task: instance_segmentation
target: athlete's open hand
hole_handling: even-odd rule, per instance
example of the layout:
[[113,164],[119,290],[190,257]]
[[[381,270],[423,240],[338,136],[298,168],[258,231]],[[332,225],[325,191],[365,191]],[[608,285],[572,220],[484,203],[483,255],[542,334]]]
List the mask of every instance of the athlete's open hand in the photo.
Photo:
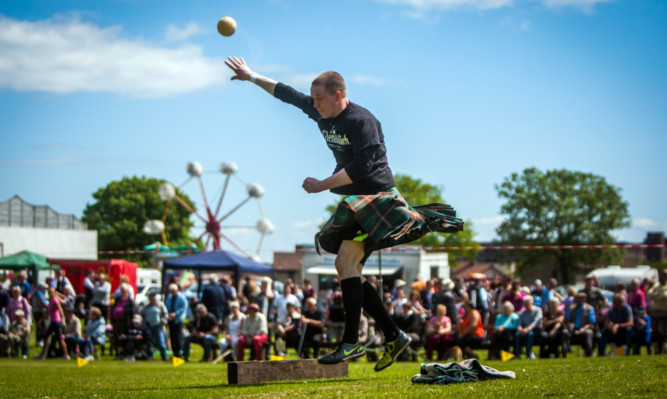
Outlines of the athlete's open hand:
[[247,66],[243,58],[232,57],[230,56],[226,61],[225,59],[225,63],[235,74],[235,76],[232,76],[231,80],[238,80],[245,81],[249,80],[252,74],[252,70]]

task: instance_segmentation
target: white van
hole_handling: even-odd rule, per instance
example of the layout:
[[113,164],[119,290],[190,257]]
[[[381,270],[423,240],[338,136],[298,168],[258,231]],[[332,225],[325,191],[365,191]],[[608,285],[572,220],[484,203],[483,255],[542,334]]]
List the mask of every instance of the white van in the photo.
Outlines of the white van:
[[658,279],[658,273],[657,269],[653,269],[649,266],[645,265],[641,265],[633,268],[622,268],[619,266],[609,266],[606,268],[595,269],[586,276],[596,276],[600,279],[601,288],[607,289],[613,291],[617,283],[623,281],[628,287],[632,279],[637,278],[640,282],[645,278],[651,279],[653,278]]

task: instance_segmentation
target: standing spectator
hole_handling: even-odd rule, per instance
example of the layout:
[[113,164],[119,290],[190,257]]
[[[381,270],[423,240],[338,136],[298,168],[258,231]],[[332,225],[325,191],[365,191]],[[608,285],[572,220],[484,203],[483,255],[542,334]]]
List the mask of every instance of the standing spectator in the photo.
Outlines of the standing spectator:
[[526,294],[521,290],[521,285],[520,281],[516,280],[512,282],[510,291],[501,299],[503,303],[509,300],[513,305],[516,313],[522,312],[524,305],[524,298]]
[[[84,359],[88,361],[93,360],[94,346],[97,345],[104,345],[106,341],[106,323],[104,318],[100,309],[96,307],[92,307],[89,313],[89,319],[86,324],[84,333],[85,357]],[[99,356],[97,356],[98,360]]]
[[26,319],[30,319],[31,310],[28,302],[26,298],[21,295],[21,290],[20,286],[15,285],[10,288],[10,297],[7,308],[7,316],[12,323],[16,318],[15,314],[17,310],[22,310]]
[[238,302],[234,301],[230,303],[230,307],[231,312],[224,324],[224,337],[220,340],[219,345],[220,353],[224,353],[227,349],[231,349],[231,355],[232,359],[236,360],[238,340],[241,336],[243,326],[246,316],[240,312],[240,307]]
[[197,343],[203,347],[203,356],[200,362],[208,362],[209,360],[211,347],[216,344],[219,330],[218,322],[214,315],[208,311],[205,305],[200,303],[196,307],[195,312],[196,314],[191,333],[188,337],[185,338],[184,349],[184,360],[189,362],[190,354],[190,347],[191,343]]
[[534,305],[539,307],[542,308],[545,301],[544,300],[544,296],[545,290],[543,286],[542,282],[540,279],[536,279],[534,283],[534,287],[532,291],[531,290],[531,295],[533,295],[534,299]]
[[168,361],[164,327],[167,325],[168,313],[166,306],[162,303],[158,301],[157,294],[154,292],[149,295],[149,302],[147,306],[145,306],[142,312],[143,319],[151,334],[151,340],[148,354],[149,360],[153,360],[153,348],[157,348],[159,350],[162,361]]
[[46,322],[42,322],[41,324],[36,324],[40,320],[46,320],[42,317],[46,314],[48,306],[48,302],[45,296],[45,292],[48,287],[43,283],[39,283],[37,287],[31,296],[31,301],[33,317],[35,324],[36,331],[35,332],[37,345],[40,346],[42,342],[43,336],[47,326]]
[[174,357],[180,357],[183,340],[183,325],[185,321],[186,312],[188,307],[187,300],[184,295],[180,292],[176,284],[170,284],[168,287],[169,293],[165,301],[165,303],[168,313],[168,321],[171,345]]
[[554,296],[550,298],[549,305],[543,307],[548,309],[546,313],[544,313],[543,322],[542,340],[540,352],[540,357],[551,357],[555,358],[559,356],[559,348],[562,344],[562,330],[564,325],[565,317],[563,310],[561,308],[561,304],[558,298]]
[[246,346],[251,346],[254,360],[262,360],[262,349],[268,338],[268,332],[266,318],[264,315],[259,312],[258,304],[252,303],[247,306],[248,315],[243,323],[242,335],[237,344],[238,353],[237,354],[237,359],[242,362],[244,358],[244,351]]
[[317,296],[314,288],[311,283],[311,280],[308,278],[304,278],[303,293],[304,300],[308,300],[307,299],[312,297],[317,299]]
[[432,305],[432,299],[435,292],[435,285],[433,279],[428,279],[430,280],[426,281],[425,287],[423,290],[419,291],[421,299],[421,303],[424,309],[431,313],[433,308]]
[[543,304],[546,300],[547,309],[543,308],[543,313],[550,310],[551,299],[555,297],[559,300],[559,307],[563,304],[565,298],[556,290],[558,283],[557,279],[551,277],[548,282],[544,291],[543,300]]
[[461,348],[467,358],[477,357],[472,351],[472,349],[479,347],[483,341],[484,335],[484,329],[480,313],[475,309],[471,301],[465,300],[463,303],[464,314],[463,318],[459,320],[458,336],[453,343]]
[[45,334],[43,342],[43,346],[41,354],[35,357],[42,360],[45,360],[48,347],[48,339],[51,334],[53,334],[55,339],[60,342],[64,360],[70,360],[65,339],[62,333],[62,322],[64,318],[64,313],[56,292],[55,288],[51,287],[48,289],[49,303],[47,311],[43,318],[49,317],[50,323]]
[[121,360],[124,349],[120,341],[120,336],[126,334],[132,323],[132,319],[136,311],[134,302],[130,296],[130,292],[126,283],[121,283],[119,291],[119,295],[114,304],[111,310],[111,323],[113,330],[113,335],[112,344],[116,353],[116,360]]
[[433,306],[437,307],[437,305],[441,304],[445,306],[447,310],[447,316],[450,320],[452,325],[452,336],[457,331],[458,317],[456,302],[456,297],[453,291],[455,284],[451,279],[448,278],[443,280],[439,291],[434,294],[432,301]]
[[635,278],[631,280],[628,298],[627,297],[627,302],[631,309],[635,310],[637,308],[641,307],[646,308],[647,304],[645,294],[640,287],[640,282],[638,278]]
[[51,287],[55,288],[58,293],[64,294],[65,290],[65,287],[70,287],[71,292],[75,292],[72,286],[70,280],[66,276],[65,270],[61,268],[58,273],[58,277],[51,281]]
[[220,323],[224,322],[224,308],[226,301],[224,290],[218,283],[218,276],[212,275],[209,279],[209,283],[203,290],[200,302],[205,305],[208,312],[213,314],[218,322]]
[[628,355],[631,346],[634,320],[633,319],[632,309],[625,302],[625,298],[619,294],[615,294],[612,301],[612,306],[607,313],[607,319],[605,320],[604,327],[601,332],[598,349],[598,356],[603,357],[606,353],[606,347],[607,343],[611,342],[618,346],[624,346],[624,355]]
[[421,274],[417,274],[415,278],[410,287],[410,290],[413,291],[420,292],[426,288],[426,281],[424,281],[422,276]]
[[532,347],[535,337],[539,337],[541,332],[543,315],[541,308],[534,305],[534,297],[529,295],[524,298],[524,308],[519,314],[518,326],[515,335],[515,355],[516,359],[520,359],[521,355],[521,346],[525,344],[525,351],[527,359],[531,360],[535,359],[534,353],[532,351]]
[[584,288],[580,292],[586,293],[587,297],[587,303],[591,305],[595,310],[597,316],[599,316],[601,309],[608,307],[608,302],[606,298],[602,293],[600,289],[595,285],[596,283],[594,276],[587,276],[585,279],[585,284]]
[[220,280],[220,285],[222,288],[224,293],[225,301],[223,305],[223,319],[226,319],[230,312],[230,306],[231,302],[236,301],[236,294],[234,288],[230,285],[229,280],[226,276],[222,276]]
[[509,276],[503,275],[501,278],[500,282],[492,294],[493,301],[494,305],[493,312],[496,316],[504,312],[504,304],[503,299],[507,293],[511,290],[512,285],[512,281]]
[[587,294],[582,291],[576,294],[575,303],[566,311],[565,322],[566,327],[563,331],[563,358],[569,350],[571,344],[576,343],[582,345],[584,352],[584,356],[589,357],[592,355],[593,345],[593,337],[595,329],[596,319],[596,313],[594,307],[587,302]]
[[79,347],[84,341],[82,337],[81,330],[81,323],[79,319],[74,314],[74,309],[66,305],[63,305],[64,319],[64,331],[65,341],[69,350],[75,353],[79,353]]
[[472,303],[474,308],[479,312],[482,318],[482,323],[485,324],[488,318],[488,294],[482,283],[480,276],[476,273],[474,273],[470,276],[473,277],[473,282],[467,291],[468,293],[469,299]]
[[107,280],[107,276],[104,274],[100,274],[102,275],[96,276],[96,280],[93,289],[93,306],[98,308],[101,311],[104,318],[108,318],[108,309],[110,304],[111,286]]
[[256,303],[260,293],[260,289],[257,285],[254,278],[250,276],[245,276],[245,283],[242,289],[242,295],[247,299],[249,303]]
[[651,304],[650,312],[652,324],[652,335],[654,338],[656,345],[656,354],[667,353],[667,273],[667,269],[662,269],[659,273],[659,282],[653,285],[647,292],[647,296],[650,300]]
[[633,337],[634,335],[633,355],[639,355],[641,346],[645,345],[647,349],[647,354],[651,355],[651,317],[647,314],[646,308],[638,307],[634,316],[634,330]]
[[310,358],[309,349],[312,348],[314,358],[319,358],[319,350],[323,340],[324,324],[325,317],[323,312],[318,308],[316,299],[312,297],[306,300],[306,305],[301,317],[301,322],[302,326],[305,330],[301,357],[308,359]]
[[448,350],[452,343],[453,338],[451,334],[452,330],[451,320],[447,316],[447,309],[445,305],[440,304],[436,306],[436,315],[430,318],[426,326],[426,356],[428,360],[433,360],[433,353],[436,349],[438,354],[437,361],[443,361]]
[[[20,289],[20,295],[28,300],[30,298],[32,289],[30,284],[27,280],[26,273],[22,271],[16,276],[16,280],[12,286],[18,286]],[[26,315],[26,319],[29,317]]]
[[0,355],[5,355],[5,348],[9,347],[12,357],[17,358],[19,357],[19,347],[21,350],[22,358],[26,360],[29,350],[28,342],[30,335],[30,324],[25,317],[23,310],[18,309],[15,313],[15,320],[9,325],[7,333],[8,334],[0,333]]
[[264,277],[260,284],[260,293],[258,297],[257,302],[260,312],[265,315],[270,326],[274,325],[275,319],[275,311],[274,302],[278,294],[272,289],[272,279],[269,277]]
[[83,281],[85,298],[85,308],[90,308],[88,307],[92,306],[94,287],[95,277],[95,271],[92,269],[87,269],[86,276]]
[[274,301],[274,306],[276,310],[276,318],[279,320],[285,320],[287,310],[286,305],[288,303],[292,303],[296,308],[301,308],[301,304],[296,296],[292,294],[292,286],[287,284],[286,284],[284,288],[283,295],[278,297]]
[[514,339],[517,330],[519,317],[517,313],[514,312],[514,307],[510,301],[505,301],[502,308],[502,313],[498,314],[495,320],[494,329],[494,333],[492,339],[492,359],[501,359],[500,350],[509,351],[510,346]]
[[129,275],[123,274],[119,277],[120,283],[118,287],[114,293],[114,298],[118,298],[120,294],[120,290],[122,285],[125,284],[128,291],[128,294],[130,298],[134,300],[135,296],[134,289],[130,283]]
[[5,316],[10,297],[4,289],[4,285],[0,283],[0,317]]

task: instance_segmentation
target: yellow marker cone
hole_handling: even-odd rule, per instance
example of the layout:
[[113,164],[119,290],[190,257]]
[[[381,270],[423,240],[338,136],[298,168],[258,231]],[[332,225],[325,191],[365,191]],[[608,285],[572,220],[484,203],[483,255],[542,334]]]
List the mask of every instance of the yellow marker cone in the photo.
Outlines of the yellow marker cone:
[[624,346],[620,346],[610,352],[615,355],[620,357],[624,356]]
[[86,360],[80,357],[78,357],[77,360],[77,366],[80,367],[87,365],[89,362]]
[[177,357],[173,357],[172,360],[173,367],[177,367],[185,363],[185,360],[182,359]]
[[279,361],[286,360],[286,358],[282,356],[272,355],[270,355],[270,360],[273,361]]
[[506,351],[502,350],[501,351],[500,356],[501,354],[501,360],[504,362],[512,359],[516,356],[515,355]]

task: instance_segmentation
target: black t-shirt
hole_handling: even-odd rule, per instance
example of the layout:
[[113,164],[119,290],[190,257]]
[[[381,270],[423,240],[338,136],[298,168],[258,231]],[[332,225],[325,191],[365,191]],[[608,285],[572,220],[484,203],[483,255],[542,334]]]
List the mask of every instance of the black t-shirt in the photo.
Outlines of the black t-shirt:
[[[312,313],[305,309],[302,314],[305,318],[324,322],[324,316],[323,312],[319,309]],[[320,334],[324,331],[322,327],[316,327],[313,325],[309,324],[307,328],[306,336],[311,336],[316,334]]]
[[[207,333],[213,329],[217,324],[217,319],[213,314],[209,312],[203,318],[197,315],[196,319],[195,326],[198,332],[202,332]],[[216,335],[218,334],[213,334]]]
[[332,193],[344,195],[354,195],[375,194],[381,191],[385,191],[395,186],[393,176],[388,164],[384,139],[380,123],[368,110],[356,104],[350,102],[340,114],[333,118],[322,118],[313,105],[312,97],[299,92],[287,85],[278,82],[274,91],[274,96],[282,101],[300,108],[310,118],[316,122],[328,146],[332,150],[336,163],[335,173],[344,168],[353,183],[331,189]]

